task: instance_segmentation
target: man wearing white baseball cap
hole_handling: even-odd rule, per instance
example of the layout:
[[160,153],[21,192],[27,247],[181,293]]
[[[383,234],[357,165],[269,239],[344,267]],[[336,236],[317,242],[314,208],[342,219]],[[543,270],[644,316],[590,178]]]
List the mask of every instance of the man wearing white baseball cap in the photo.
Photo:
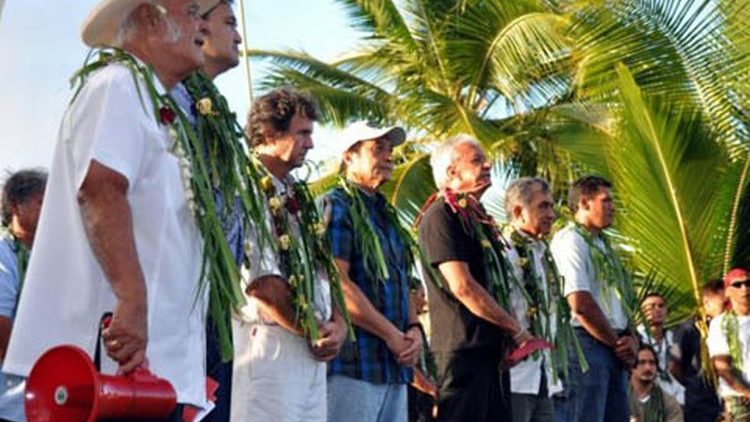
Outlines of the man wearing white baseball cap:
[[355,339],[345,343],[339,354],[330,364],[328,383],[328,421],[402,421],[407,419],[407,386],[413,378],[412,368],[420,356],[422,335],[416,313],[409,305],[409,286],[410,274],[414,266],[413,243],[407,229],[400,225],[394,208],[379,191],[383,184],[391,179],[393,168],[392,149],[405,141],[405,131],[400,127],[381,128],[366,122],[356,122],[346,130],[347,148],[343,155],[341,167],[344,176],[337,187],[327,195],[325,200],[327,224],[333,255],[341,277],[346,304],[355,328]]
[[[95,59],[76,74],[78,89],[62,121],[29,268],[3,370],[26,376],[39,356],[53,346],[73,343],[94,357],[98,348],[98,330],[103,313],[113,312],[110,325],[101,333],[104,352],[100,357],[102,373],[127,372],[146,364],[155,375],[167,379],[176,391],[179,404],[206,407],[205,366],[205,318],[208,289],[201,272],[203,233],[194,216],[194,210],[209,207],[193,191],[201,186],[191,175],[192,156],[185,151],[185,138],[191,129],[166,92],[202,64],[205,23],[199,15],[209,0],[101,0],[82,25],[82,39],[87,46],[100,49]],[[171,419],[181,421],[183,405],[178,407]]]

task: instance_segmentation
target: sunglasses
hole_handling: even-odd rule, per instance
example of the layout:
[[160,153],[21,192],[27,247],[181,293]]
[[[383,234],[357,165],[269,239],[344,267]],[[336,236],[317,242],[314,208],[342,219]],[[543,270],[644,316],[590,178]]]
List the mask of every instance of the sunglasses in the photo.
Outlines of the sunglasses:
[[730,283],[731,287],[736,288],[738,289],[742,287],[742,286],[750,288],[750,280],[746,280],[742,281],[737,281]]

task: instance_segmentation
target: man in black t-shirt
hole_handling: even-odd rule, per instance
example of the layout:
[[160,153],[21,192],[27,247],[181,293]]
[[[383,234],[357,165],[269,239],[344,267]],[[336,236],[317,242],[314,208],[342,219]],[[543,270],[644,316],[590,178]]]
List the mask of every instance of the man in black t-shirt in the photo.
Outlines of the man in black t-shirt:
[[483,210],[477,201],[490,185],[490,165],[478,143],[470,137],[460,136],[449,140],[434,150],[431,160],[435,181],[442,194],[425,211],[419,229],[420,243],[433,270],[425,270],[426,277],[440,277],[428,283],[431,326],[431,344],[437,367],[439,391],[438,398],[438,421],[511,421],[508,371],[500,371],[499,367],[512,338],[519,345],[531,339],[530,335],[493,297],[495,287],[488,278],[491,271],[505,271],[501,268],[491,268],[484,249],[490,247],[490,241],[481,237],[467,216],[472,209],[481,214]]

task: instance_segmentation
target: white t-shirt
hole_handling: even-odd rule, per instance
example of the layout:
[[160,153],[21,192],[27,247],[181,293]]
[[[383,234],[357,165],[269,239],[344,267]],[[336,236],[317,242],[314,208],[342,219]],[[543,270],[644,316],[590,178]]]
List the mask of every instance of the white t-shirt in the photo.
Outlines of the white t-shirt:
[[[242,289],[245,293],[246,303],[241,309],[238,317],[241,321],[252,323],[262,321],[271,324],[271,320],[260,315],[257,300],[253,297],[247,294],[247,289],[254,281],[263,276],[277,275],[287,280],[281,273],[276,252],[271,245],[267,244],[261,246],[257,240],[258,234],[256,228],[250,227],[248,231],[246,252],[251,267],[243,269],[243,276]],[[331,297],[329,280],[326,273],[320,268],[315,268],[313,272],[317,276],[314,287],[314,299],[313,304],[316,316],[321,321],[328,321],[331,317]],[[271,175],[272,182],[276,191],[276,195],[283,198],[291,187],[292,179],[282,181]],[[300,228],[295,218],[290,216],[290,223],[291,235],[297,239],[300,239]],[[265,211],[267,221],[270,228],[272,239],[277,239],[278,234],[274,230],[271,222],[270,211],[267,207]],[[282,207],[282,212],[287,212],[286,208]]]
[[[115,297],[91,248],[85,233],[77,194],[93,159],[126,177],[129,183],[127,197],[130,207],[136,248],[147,288],[148,302],[148,342],[146,356],[153,373],[168,380],[176,390],[179,403],[205,406],[205,322],[207,290],[198,291],[202,257],[202,240],[192,214],[187,205],[177,157],[169,151],[172,144],[167,128],[157,123],[151,102],[142,80],[140,97],[130,71],[124,65],[112,64],[93,74],[64,115],[50,172],[34,246],[5,362],[4,371],[27,376],[38,357],[49,348],[63,344],[73,344],[94,355],[99,322],[103,313],[114,310]],[[116,364],[102,351],[102,373],[116,372]],[[158,92],[165,91],[156,79]]]
[[[596,272],[587,241],[576,230],[575,225],[571,223],[555,235],[551,243],[550,248],[557,267],[563,279],[563,295],[566,297],[575,292],[584,291],[591,293],[594,299],[607,319],[612,329],[620,331],[627,328],[628,320],[622,305],[615,292],[615,288],[608,285],[607,280],[596,280]],[[593,245],[603,251],[605,250],[604,244],[600,239],[596,238]],[[581,327],[577,316],[574,312],[571,320],[573,327]]]
[[[546,350],[537,358],[530,356],[516,365],[510,368],[510,376],[511,392],[521,394],[539,394],[542,370],[546,372],[546,378],[549,396],[562,391],[562,385],[559,379],[555,383],[551,366],[550,352]],[[545,242],[534,240],[531,244],[531,260],[530,265],[534,265],[535,271],[541,278],[541,287],[548,303],[554,303],[554,299],[549,297],[549,292],[543,259],[546,248]],[[528,302],[517,286],[513,286],[510,296],[514,316],[526,330],[530,327],[528,316]],[[523,284],[523,273],[518,252],[514,248],[506,250],[506,254],[512,265],[515,277]],[[552,337],[556,331],[555,310],[553,306],[550,325]],[[542,325],[546,324],[541,313]]]
[[[712,320],[709,327],[708,335],[706,341],[710,357],[723,356],[730,356],[729,345],[727,339],[722,330],[722,323],[727,313],[723,313]],[[741,370],[743,377],[746,382],[750,382],[750,316],[738,316],[738,335],[743,364]],[[723,397],[732,396],[742,396],[743,394],[734,390],[720,377],[719,391],[719,395]]]

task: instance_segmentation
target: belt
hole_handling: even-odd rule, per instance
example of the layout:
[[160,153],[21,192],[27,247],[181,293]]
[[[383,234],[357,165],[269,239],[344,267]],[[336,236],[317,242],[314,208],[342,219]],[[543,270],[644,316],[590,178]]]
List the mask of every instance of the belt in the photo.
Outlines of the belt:
[[[617,337],[620,337],[631,334],[629,330],[625,329],[621,329],[623,330],[614,330],[615,333]],[[579,326],[575,326],[574,329],[575,330],[588,335],[592,335],[584,328]]]

